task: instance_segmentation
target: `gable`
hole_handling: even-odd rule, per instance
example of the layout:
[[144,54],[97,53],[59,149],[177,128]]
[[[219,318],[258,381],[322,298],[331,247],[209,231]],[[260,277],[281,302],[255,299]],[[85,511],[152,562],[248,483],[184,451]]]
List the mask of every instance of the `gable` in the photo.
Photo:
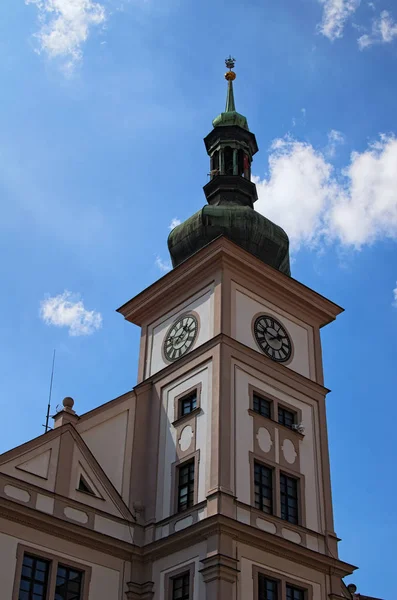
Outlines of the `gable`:
[[130,520],[133,516],[91,452],[72,425],[66,424],[54,430],[4,454],[0,458],[0,473],[23,482],[20,489],[16,483],[11,485],[11,498],[25,502],[29,494],[29,484],[43,490],[43,494],[39,494],[41,502],[45,502],[46,506],[53,505],[54,493],[114,516]]
[[60,437],[52,434],[48,434],[35,439],[11,451],[4,454],[0,459],[0,472],[13,477],[27,483],[38,486],[48,491],[55,492],[57,467],[59,454],[60,442]]
[[81,503],[122,518],[126,516],[120,509],[120,503],[114,498],[117,497],[117,493],[109,488],[109,484],[106,480],[102,471],[82,450],[79,444],[74,445],[69,484],[68,497]]
[[122,490],[124,465],[127,434],[127,426],[129,415],[129,411],[125,410],[101,422],[95,424],[83,431],[79,427],[81,437],[87,445],[108,477],[120,494]]

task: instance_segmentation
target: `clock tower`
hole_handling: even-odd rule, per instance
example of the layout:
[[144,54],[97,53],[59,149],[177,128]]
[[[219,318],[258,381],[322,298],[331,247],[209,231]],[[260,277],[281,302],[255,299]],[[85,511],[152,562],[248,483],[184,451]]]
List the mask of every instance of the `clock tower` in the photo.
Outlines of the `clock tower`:
[[291,277],[288,234],[254,209],[258,194],[251,178],[251,163],[259,147],[245,117],[236,111],[234,96],[234,58],[226,61],[227,98],[225,110],[213,120],[213,128],[204,141],[210,162],[209,179],[204,188],[207,205],[170,232],[168,245],[174,269],[118,309],[125,319],[142,328],[137,386],[123,395],[80,415],[72,397],[66,397],[54,417],[54,429],[0,455],[0,596],[6,600],[276,600],[377,600],[356,593],[354,583],[346,587],[342,579],[356,568],[340,560],[333,520],[325,402],[320,333],[343,309]]
[[245,117],[236,111],[234,96],[234,58],[226,59],[227,100],[225,110],[213,120],[213,128],[204,141],[210,159],[209,182],[203,187],[208,204],[170,233],[168,245],[174,269],[119,309],[124,318],[142,328],[129,485],[129,505],[138,516],[136,543],[143,548],[144,559],[132,568],[128,599],[151,598],[162,600],[334,600],[353,597],[341,580],[355,568],[339,559],[333,520],[325,402],[320,330],[339,315],[343,309],[291,277],[288,234],[254,209],[258,191],[251,179],[251,163],[259,147]]

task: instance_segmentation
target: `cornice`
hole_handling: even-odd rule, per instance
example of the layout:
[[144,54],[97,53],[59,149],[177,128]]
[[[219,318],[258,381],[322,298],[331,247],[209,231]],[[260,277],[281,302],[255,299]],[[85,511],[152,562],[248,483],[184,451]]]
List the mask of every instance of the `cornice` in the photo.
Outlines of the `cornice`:
[[341,578],[351,574],[357,567],[335,558],[309,549],[279,537],[219,514],[205,519],[183,530],[142,547],[122,541],[47,514],[5,499],[0,499],[0,517],[66,540],[81,545],[92,548],[124,560],[131,560],[134,556],[136,560],[152,561],[163,557],[216,535],[226,534],[237,541],[271,553],[322,572],[328,572],[331,568],[333,573]]
[[333,557],[309,549],[284,539],[222,515],[218,514],[201,521],[181,531],[143,547],[143,556],[147,559],[155,560],[176,551],[215,535],[227,534],[237,541],[271,553],[322,572],[328,572],[331,568],[334,574],[340,577],[344,577],[351,574],[357,567]]
[[[133,528],[140,527],[129,511],[128,513],[129,517],[122,517],[83,503],[73,498],[61,495],[49,490],[40,487],[31,483],[0,472],[0,482],[4,481],[11,485],[27,491],[29,493],[35,492],[33,493],[44,495],[71,507],[84,512],[90,511],[99,516],[118,523],[124,524]],[[0,495],[0,502],[9,500],[4,495]],[[16,501],[18,507],[19,505],[18,501]]]
[[138,397],[142,388],[146,390],[165,379],[170,377],[173,373],[177,374],[180,371],[186,373],[186,366],[194,362],[194,369],[198,367],[196,359],[204,354],[201,364],[208,362],[210,351],[215,348],[225,346],[233,353],[233,357],[238,360],[259,371],[263,374],[281,383],[290,387],[292,391],[296,390],[318,401],[323,398],[329,393],[329,389],[282,364],[277,363],[266,356],[247,346],[225,334],[220,333],[188,353],[177,361],[168,365],[161,370],[152,375],[133,388]]
[[233,273],[248,277],[260,287],[268,286],[280,299],[280,304],[291,307],[298,306],[300,310],[321,327],[331,322],[343,311],[341,307],[294,279],[267,265],[226,238],[222,236],[216,239],[116,310],[129,321],[140,326],[149,321],[152,316],[158,313],[159,306],[163,307],[173,305],[186,295],[186,281],[188,281],[190,291],[196,283],[202,282],[211,275],[215,275],[220,266],[227,268]]
[[40,512],[35,509],[20,505],[1,497],[0,502],[0,517],[13,522],[23,525],[76,544],[85,546],[109,555],[128,561],[134,556],[138,557],[142,554],[140,550],[137,546],[128,543],[84,527],[74,524],[69,521],[64,521],[54,516]]
[[221,342],[232,350],[234,358],[260,371],[261,373],[279,381],[284,384],[289,386],[293,389],[317,399],[326,397],[330,390],[313,380],[282,364],[276,362],[264,355],[225,334],[220,334]]

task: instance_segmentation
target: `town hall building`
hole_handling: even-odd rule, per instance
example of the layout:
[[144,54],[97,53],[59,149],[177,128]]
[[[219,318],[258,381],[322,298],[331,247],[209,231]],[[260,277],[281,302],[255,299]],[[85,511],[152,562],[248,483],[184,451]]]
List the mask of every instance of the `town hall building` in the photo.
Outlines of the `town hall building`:
[[213,120],[213,128],[204,141],[210,160],[210,178],[204,189],[207,205],[172,231],[167,241],[174,269],[118,309],[123,318],[142,329],[137,383],[133,390],[82,415],[71,397],[65,398],[51,431],[0,455],[0,600],[351,600],[366,599],[341,580],[356,568],[338,558],[338,537],[334,530],[324,386],[320,331],[340,314],[343,309],[291,277],[287,233],[253,209],[258,194],[251,178],[251,163],[259,147],[245,117],[236,111],[233,92],[234,59],[226,60],[227,100],[225,111]]

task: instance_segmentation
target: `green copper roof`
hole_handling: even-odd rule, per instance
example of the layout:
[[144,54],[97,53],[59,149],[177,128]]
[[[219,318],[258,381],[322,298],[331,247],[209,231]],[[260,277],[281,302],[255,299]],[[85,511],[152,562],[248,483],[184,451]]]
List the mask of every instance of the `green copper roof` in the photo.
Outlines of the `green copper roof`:
[[233,80],[229,80],[228,83],[228,88],[225,112],[236,112],[234,97],[233,82]]
[[223,235],[267,264],[290,277],[289,248],[289,242],[288,237],[284,230],[251,208],[245,206],[220,205],[216,206],[206,206],[184,222],[173,229],[168,238],[168,246],[174,268],[183,261],[219,236]]
[[251,159],[258,149],[254,134],[249,131],[247,119],[236,111],[233,84],[236,75],[233,70],[235,61],[230,55],[225,63],[228,70],[225,75],[228,85],[225,111],[215,118],[213,122],[214,129],[204,138],[207,152],[210,157],[210,179],[203,189],[209,204],[170,231],[168,239],[168,246],[173,266],[176,267],[217,238],[224,236],[264,263],[290,277],[289,240],[284,230],[253,209],[254,204],[258,197],[255,183],[251,181]]
[[236,125],[241,127],[249,131],[248,123],[246,117],[237,112],[235,106],[234,94],[233,85],[233,79],[229,78],[228,81],[228,87],[225,111],[216,117],[213,121],[213,127],[221,126]]

